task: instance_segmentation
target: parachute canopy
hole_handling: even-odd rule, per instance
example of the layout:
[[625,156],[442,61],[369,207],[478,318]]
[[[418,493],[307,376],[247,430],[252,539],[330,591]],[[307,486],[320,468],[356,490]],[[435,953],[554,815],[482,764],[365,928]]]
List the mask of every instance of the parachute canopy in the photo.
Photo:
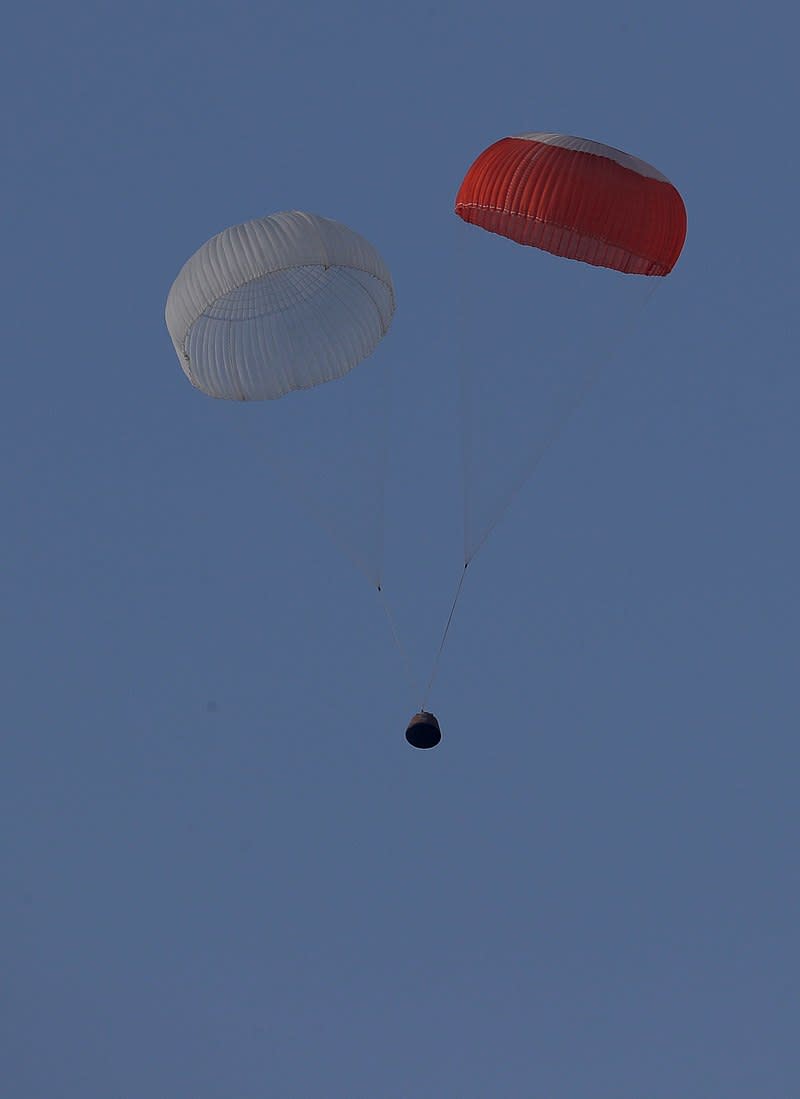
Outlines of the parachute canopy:
[[664,276],[670,272],[680,255],[686,235],[686,212],[682,198],[674,186],[655,168],[620,150],[582,138],[552,133],[528,133],[501,139],[483,151],[468,170],[456,198],[455,211],[464,220],[515,241],[561,256],[632,274]]
[[229,228],[210,239],[186,262],[169,291],[166,307],[166,323],[182,368],[193,385],[212,397],[243,401],[279,398],[294,390],[306,389],[344,376],[373,351],[390,326],[396,304],[392,278],[380,255],[367,240],[341,223],[304,211],[278,213]]

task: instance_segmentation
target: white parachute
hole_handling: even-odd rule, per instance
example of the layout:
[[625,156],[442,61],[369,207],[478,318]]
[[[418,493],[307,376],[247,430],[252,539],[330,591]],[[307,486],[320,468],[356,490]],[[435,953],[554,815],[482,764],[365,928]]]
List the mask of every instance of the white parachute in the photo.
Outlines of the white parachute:
[[366,239],[339,222],[306,212],[289,210],[226,229],[206,242],[184,265],[171,288],[166,305],[166,323],[183,370],[194,386],[214,398],[243,401],[275,399],[343,377],[374,350],[389,328],[396,304],[391,274],[377,251]]

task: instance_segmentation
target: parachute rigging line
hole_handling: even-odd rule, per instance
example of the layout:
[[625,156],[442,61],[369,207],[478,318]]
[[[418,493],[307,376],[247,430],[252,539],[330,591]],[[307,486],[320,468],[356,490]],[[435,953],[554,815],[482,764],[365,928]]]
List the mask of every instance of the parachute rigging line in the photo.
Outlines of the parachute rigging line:
[[382,585],[378,584],[377,589],[381,599],[390,631],[405,671],[407,682],[413,696],[417,696],[417,682],[408,653],[400,639],[389,603]]
[[420,710],[424,711],[426,703],[436,677],[442,653],[446,642],[457,604],[459,600],[469,562],[467,561],[464,565],[444,630],[438,651],[435,658],[432,670],[423,698]]
[[[468,566],[472,562],[532,476],[545,455],[562,434],[572,416],[581,406],[599,379],[601,373],[635,329],[643,312],[651,300],[660,283],[653,281],[646,294],[621,330],[601,354],[593,358],[579,389],[566,404],[551,431],[530,455],[521,472],[513,482],[500,506],[476,543],[470,548],[469,534],[474,456],[471,437],[472,401],[466,356],[460,353],[456,355],[459,380],[459,411],[463,493],[464,565],[421,705],[423,711],[438,673],[438,669],[461,593]],[[467,297],[464,276],[467,258],[463,252],[463,238],[460,233],[457,239],[458,257],[456,267],[460,274],[460,309],[465,310]]]
[[[463,346],[459,348],[456,357],[460,392],[459,411],[463,489],[465,568],[477,555],[536,470],[546,454],[560,437],[574,414],[582,405],[600,378],[601,373],[636,329],[642,315],[658,288],[660,280],[652,280],[643,298],[631,312],[627,321],[609,342],[603,351],[592,357],[579,388],[564,405],[551,430],[530,453],[521,470],[512,481],[499,506],[475,543],[471,546],[469,537],[471,506],[475,476],[471,426],[473,414],[473,405],[467,356]],[[463,316],[468,307],[465,273],[467,264],[463,236],[459,233],[457,244],[457,269],[459,273],[459,308]]]

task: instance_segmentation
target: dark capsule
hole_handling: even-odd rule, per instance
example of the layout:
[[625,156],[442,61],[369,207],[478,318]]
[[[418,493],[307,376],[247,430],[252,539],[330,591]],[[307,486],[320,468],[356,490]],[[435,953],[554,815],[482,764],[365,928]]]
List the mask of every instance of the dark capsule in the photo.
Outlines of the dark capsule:
[[426,711],[421,711],[412,717],[405,734],[406,739],[411,746],[420,749],[429,749],[435,747],[440,742],[442,734],[437,719],[433,714]]

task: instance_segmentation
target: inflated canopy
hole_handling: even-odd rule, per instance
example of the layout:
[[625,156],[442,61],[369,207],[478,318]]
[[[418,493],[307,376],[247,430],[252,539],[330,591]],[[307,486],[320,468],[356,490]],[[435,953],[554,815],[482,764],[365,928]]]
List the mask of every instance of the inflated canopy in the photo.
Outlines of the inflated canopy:
[[549,133],[529,133],[501,139],[482,152],[467,172],[456,198],[455,211],[464,220],[525,245],[531,245],[556,255],[632,274],[663,276],[669,273],[680,255],[686,235],[686,212],[681,196],[667,178],[650,165],[620,150],[578,137]]
[[165,319],[181,366],[193,385],[212,397],[237,400],[276,399],[294,390],[306,389],[342,377],[373,351],[389,327],[396,304],[391,276],[380,255],[367,240],[341,223],[303,211],[280,212],[224,230],[203,245],[185,264],[169,291]]

